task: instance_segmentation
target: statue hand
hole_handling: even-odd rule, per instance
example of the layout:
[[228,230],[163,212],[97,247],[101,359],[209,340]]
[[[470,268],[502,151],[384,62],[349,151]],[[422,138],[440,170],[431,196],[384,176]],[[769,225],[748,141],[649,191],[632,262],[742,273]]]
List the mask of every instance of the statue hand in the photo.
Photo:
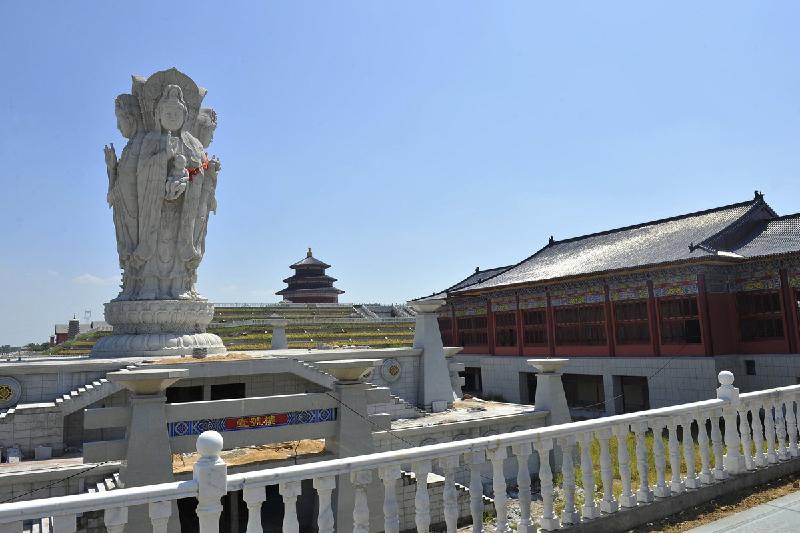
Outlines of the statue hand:
[[118,161],[113,143],[109,145],[104,146],[104,153],[106,165],[109,170],[116,170],[117,165]]

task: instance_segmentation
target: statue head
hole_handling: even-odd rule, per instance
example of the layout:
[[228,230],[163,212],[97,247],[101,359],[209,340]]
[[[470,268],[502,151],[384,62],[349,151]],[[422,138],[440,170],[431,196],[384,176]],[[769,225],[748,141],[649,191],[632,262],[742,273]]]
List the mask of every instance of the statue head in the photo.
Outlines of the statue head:
[[183,126],[188,116],[188,110],[183,101],[182,89],[177,85],[169,85],[164,88],[162,96],[157,105],[155,111],[156,122],[165,130],[173,132],[179,132]]
[[141,114],[138,99],[132,95],[128,94],[121,94],[115,100],[115,113],[117,120],[117,126],[123,137],[130,139],[136,134],[139,129],[141,121]]
[[195,129],[197,138],[201,143],[204,148],[207,148],[213,140],[214,132],[217,126],[217,116],[215,111],[210,108],[201,108],[197,116]]

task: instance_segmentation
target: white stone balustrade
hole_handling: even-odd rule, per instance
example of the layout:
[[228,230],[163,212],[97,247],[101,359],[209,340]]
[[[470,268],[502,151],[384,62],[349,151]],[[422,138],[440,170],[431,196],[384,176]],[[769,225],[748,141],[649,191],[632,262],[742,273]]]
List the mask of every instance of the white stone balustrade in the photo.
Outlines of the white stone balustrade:
[[[471,510],[474,532],[483,531],[482,486],[490,465],[494,487],[497,531],[518,531],[552,530],[620,512],[635,513],[640,505],[715,483],[720,483],[747,470],[765,468],[798,456],[798,415],[796,403],[800,402],[800,385],[743,394],[732,394],[732,376],[725,375],[716,399],[634,413],[452,442],[229,475],[219,455],[223,437],[212,431],[199,436],[197,446],[202,458],[196,463],[193,480],[77,495],[0,504],[0,533],[21,533],[24,521],[53,516],[53,533],[75,532],[77,517],[87,512],[105,510],[105,523],[110,533],[122,532],[128,520],[128,507],[147,505],[153,532],[164,532],[176,499],[193,497],[200,501],[197,510],[201,533],[218,533],[222,495],[241,490],[249,511],[246,533],[262,533],[260,506],[266,501],[266,486],[278,486],[278,496],[285,504],[283,531],[300,531],[297,503],[302,486],[312,486],[318,498],[317,526],[321,533],[334,532],[335,512],[331,503],[338,479],[350,479],[356,491],[351,514],[355,532],[368,532],[371,521],[391,533],[399,530],[398,484],[402,469],[416,473],[415,522],[418,532],[431,528],[431,500],[425,480],[434,467],[444,473],[443,514],[447,532],[455,532],[459,514],[454,472],[465,465],[471,469]],[[505,466],[516,464],[522,509],[518,523],[508,523]],[[542,505],[538,515],[531,515],[530,475],[539,476]],[[369,504],[366,492],[376,485],[383,487],[383,507]],[[562,486],[555,486],[551,464],[559,449]],[[584,503],[580,513],[575,505],[576,484],[583,484]],[[529,472],[529,458],[535,454],[539,459],[539,472]],[[563,494],[562,514],[556,515],[555,492]],[[699,474],[694,470],[695,445],[699,448],[701,467]],[[646,475],[655,466],[655,495]],[[602,501],[593,498],[596,483],[602,483]],[[611,490],[618,470],[620,494]],[[576,477],[575,459],[579,454],[582,473]],[[599,447],[599,464],[594,464],[593,445]],[[639,476],[638,487],[631,476],[634,465]],[[648,464],[649,447],[653,447],[654,465]],[[635,444],[635,457],[628,450],[629,438]],[[669,460],[670,479],[665,476]],[[723,440],[728,452],[723,458]],[[724,440],[720,419],[724,418]]]

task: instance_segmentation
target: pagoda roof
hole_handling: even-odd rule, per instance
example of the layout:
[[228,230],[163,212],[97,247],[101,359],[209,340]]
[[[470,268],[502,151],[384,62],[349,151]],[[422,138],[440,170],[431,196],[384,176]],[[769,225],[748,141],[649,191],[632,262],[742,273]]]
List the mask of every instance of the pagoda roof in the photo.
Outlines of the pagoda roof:
[[288,287],[274,293],[277,295],[292,295],[296,296],[324,294],[342,294],[346,291],[333,287],[307,288],[290,288]]
[[296,274],[283,280],[284,283],[299,282],[319,282],[323,281],[332,283],[338,281],[338,279],[324,274],[323,275],[319,275],[301,276]]
[[299,261],[291,265],[290,264],[290,268],[295,269],[299,268],[312,267],[330,268],[330,265],[319,260],[313,257],[312,253],[311,248],[309,248],[306,257]]
[[761,193],[756,192],[754,199],[734,204],[557,241],[551,237],[548,244],[521,262],[482,281],[453,290],[462,293],[532,283],[536,283],[667,263],[683,262],[712,257],[727,259],[792,251],[798,249],[797,216],[781,217],[765,202]]

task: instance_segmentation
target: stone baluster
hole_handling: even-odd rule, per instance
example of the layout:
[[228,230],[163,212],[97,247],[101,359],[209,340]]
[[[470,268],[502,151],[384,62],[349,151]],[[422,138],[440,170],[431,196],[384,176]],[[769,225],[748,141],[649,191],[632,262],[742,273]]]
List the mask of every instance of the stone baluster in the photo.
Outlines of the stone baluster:
[[792,397],[787,397],[785,401],[787,427],[789,443],[789,453],[790,457],[798,457],[800,454],[800,450],[798,450],[798,432],[797,419],[794,406],[794,401]]
[[530,443],[517,444],[512,446],[512,451],[517,458],[518,466],[518,473],[517,477],[519,505],[520,509],[520,520],[517,526],[517,532],[522,533],[535,532],[531,522],[531,477],[529,467],[529,458],[532,452],[532,448]]
[[117,508],[104,509],[104,523],[108,533],[123,533],[128,520],[128,507],[121,507]]
[[418,533],[428,533],[431,521],[429,496],[427,488],[427,478],[432,469],[432,465],[431,461],[421,461],[412,464],[412,469],[415,475],[416,480],[415,505],[415,522]]
[[669,436],[668,441],[669,457],[671,476],[670,488],[671,492],[677,494],[682,493],[685,489],[685,485],[680,475],[681,457],[681,451],[679,445],[677,433],[679,421],[676,417],[671,417],[667,424]]
[[[319,533],[334,533],[335,520],[332,505],[332,493],[336,486],[336,476],[328,476],[313,479],[313,486],[317,493],[318,497],[318,513],[317,524]],[[256,530],[252,533],[260,533],[260,530]],[[259,515],[260,513],[260,503],[259,505]],[[251,533],[248,528],[247,533]],[[249,502],[247,507],[250,508]]]
[[779,460],[789,460],[789,453],[787,443],[787,433],[783,408],[783,404],[778,395],[775,395],[772,399],[772,404],[775,415],[775,420],[777,443],[777,448],[776,450]]
[[540,489],[543,505],[543,509],[542,516],[540,520],[540,529],[546,531],[554,531],[560,529],[560,524],[558,519],[554,513],[554,501],[553,478],[550,463],[550,452],[553,447],[553,439],[543,439],[536,442],[534,445],[539,457],[539,469]]
[[172,513],[172,502],[168,500],[167,501],[153,502],[150,503],[148,512],[152,525],[152,533],[167,533],[169,520]]
[[400,465],[391,465],[386,467],[380,468],[378,472],[384,486],[384,501],[383,505],[384,523],[384,529],[385,533],[399,533],[400,528],[399,513],[399,507],[397,499],[397,481],[400,477],[401,473]]
[[[454,455],[439,459],[439,464],[445,475],[443,494],[443,512],[448,533],[455,533],[457,530],[457,524],[459,513],[459,509],[455,484],[455,471],[459,464],[459,455]],[[530,490],[528,490],[528,497],[530,500]],[[522,497],[519,502],[522,503]]]
[[[245,533],[263,533],[261,512],[263,503],[266,499],[266,491],[264,486],[249,486],[245,485],[242,492],[244,501],[248,510],[248,519]],[[322,512],[322,505],[320,505],[320,512]]]
[[720,386],[717,390],[717,398],[727,402],[722,408],[722,412],[725,425],[724,440],[726,448],[726,453],[723,459],[724,468],[730,474],[737,474],[744,471],[744,461],[741,455],[740,448],[741,442],[737,425],[737,411],[739,404],[739,389],[733,386],[734,376],[730,371],[723,371],[718,374]]
[[572,525],[580,523],[581,515],[575,506],[575,490],[576,486],[574,464],[574,453],[576,441],[575,436],[570,436],[559,438],[559,443],[562,453],[562,466],[561,470],[563,478],[564,506],[561,516],[561,522],[565,525]]
[[681,419],[683,454],[687,472],[685,477],[684,482],[686,488],[695,489],[700,487],[700,481],[696,473],[696,466],[694,445],[694,441],[692,435],[692,417],[688,416]]
[[700,451],[701,463],[701,470],[699,475],[699,479],[702,484],[713,484],[714,478],[710,468],[710,459],[709,438],[706,424],[707,416],[698,412],[694,416],[698,429],[698,443]]
[[651,422],[651,427],[653,434],[653,449],[654,461],[656,469],[656,479],[655,496],[662,498],[669,497],[671,493],[670,489],[666,482],[666,460],[663,439],[663,430],[665,426],[664,422],[657,420]]
[[750,410],[748,402],[740,402],[738,409],[740,434],[741,438],[745,470],[754,470],[755,468],[753,461],[751,432],[748,414]]
[[761,409],[760,403],[755,403],[749,402],[752,414],[752,433],[755,451],[754,454],[754,463],[756,467],[762,467],[766,465],[766,457],[763,450],[764,438],[764,428],[761,421],[761,417],[760,413]]
[[622,489],[619,500],[620,505],[625,508],[631,508],[637,505],[636,498],[632,491],[632,477],[628,447],[629,426],[626,424],[622,425],[617,425],[612,429],[617,441],[617,457],[622,487]]
[[485,462],[485,454],[483,450],[469,452],[465,454],[465,461],[469,467],[470,475],[470,510],[472,521],[472,533],[481,533],[483,530],[483,487],[481,471]]
[[639,476],[639,486],[636,495],[637,502],[644,503],[652,502],[654,498],[654,494],[649,485],[649,474],[648,457],[646,443],[646,433],[649,425],[645,422],[640,422],[632,425],[631,427],[635,435],[636,444],[635,448],[637,468],[637,472]]
[[282,531],[285,533],[299,533],[299,523],[297,515],[297,499],[301,492],[301,485],[299,481],[294,481],[290,482],[283,482],[279,483],[279,492],[282,497],[284,506],[284,511]]
[[198,484],[198,504],[196,510],[198,518],[200,533],[219,533],[220,519],[223,508],[220,500],[226,493],[227,467],[224,461],[219,456],[223,446],[223,437],[215,431],[205,431],[197,439],[196,447],[201,457],[195,464],[193,468],[193,478]]
[[618,503],[614,497],[613,492],[613,466],[609,443],[612,433],[611,428],[603,428],[597,432],[597,437],[600,444],[600,462],[601,478],[603,485],[603,498],[600,504],[600,511],[606,513],[615,513],[618,509]]
[[53,533],[77,533],[77,516],[74,514],[68,514],[66,515],[57,515],[53,517]]
[[724,480],[728,478],[728,473],[723,467],[723,451],[722,436],[719,425],[720,423],[721,409],[714,409],[711,414],[710,418],[711,428],[711,437],[714,455],[714,467],[713,471],[714,479],[718,481]]
[[593,436],[592,431],[578,434],[581,452],[581,469],[584,494],[584,504],[582,508],[582,514],[584,519],[588,520],[596,518],[601,515],[594,498],[595,486],[593,467],[590,448],[593,440]]
[[778,459],[775,448],[776,432],[772,409],[770,401],[766,400],[763,405],[765,416],[764,420],[765,430],[765,435],[767,443],[767,462],[773,464],[778,462]]
[[[350,480],[353,485],[354,489],[353,528],[353,533],[369,533],[370,525],[370,518],[367,493],[367,488],[372,481],[372,472],[368,470],[362,470],[355,472],[351,472]],[[417,489],[419,494],[419,477],[417,477],[418,484]],[[425,489],[426,494],[427,496],[427,489]]]
[[487,450],[487,455],[491,462],[493,475],[492,477],[494,494],[494,502],[496,513],[496,529],[497,533],[504,533],[508,530],[507,517],[507,508],[506,504],[507,500],[505,475],[504,474],[504,461],[507,457],[507,446],[501,446],[495,449]]

